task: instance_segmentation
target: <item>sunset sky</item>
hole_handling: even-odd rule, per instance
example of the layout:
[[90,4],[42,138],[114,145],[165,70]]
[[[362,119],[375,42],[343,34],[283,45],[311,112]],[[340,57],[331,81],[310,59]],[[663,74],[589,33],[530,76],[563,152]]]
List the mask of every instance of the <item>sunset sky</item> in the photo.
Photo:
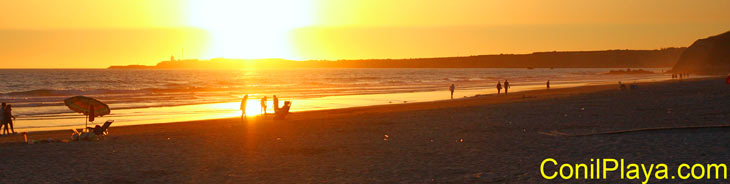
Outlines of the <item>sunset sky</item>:
[[363,0],[359,1],[317,0],[216,1],[212,0],[121,0],[117,1],[77,0],[60,1],[50,0],[0,0],[0,56],[3,61],[0,68],[99,68],[111,65],[143,64],[152,65],[173,55],[180,57],[182,51],[185,58],[281,58],[302,60],[322,59],[400,58],[454,56],[545,51],[623,49],[651,49],[688,46],[696,39],[730,31],[730,0],[622,0],[600,1],[570,0],[512,0],[508,1],[486,0],[425,1],[419,0]]

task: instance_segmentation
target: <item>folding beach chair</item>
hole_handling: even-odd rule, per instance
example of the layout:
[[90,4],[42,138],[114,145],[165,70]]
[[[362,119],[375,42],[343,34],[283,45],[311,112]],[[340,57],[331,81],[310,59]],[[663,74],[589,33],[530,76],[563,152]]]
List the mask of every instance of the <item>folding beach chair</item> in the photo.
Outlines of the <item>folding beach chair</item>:
[[288,114],[291,106],[291,102],[289,101],[285,101],[283,106],[276,111],[275,115],[274,120],[284,120]]
[[98,136],[104,136],[108,135],[108,129],[110,126],[114,121],[115,120],[108,120],[100,127],[94,127],[92,130],[92,132]]

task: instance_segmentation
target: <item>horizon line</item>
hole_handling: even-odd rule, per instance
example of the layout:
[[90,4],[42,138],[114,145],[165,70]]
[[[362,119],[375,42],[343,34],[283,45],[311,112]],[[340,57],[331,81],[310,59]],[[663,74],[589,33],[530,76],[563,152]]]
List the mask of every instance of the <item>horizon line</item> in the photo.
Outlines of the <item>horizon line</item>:
[[[296,59],[274,58],[226,58],[222,57],[208,58],[203,58],[179,59],[182,60],[199,60],[203,61],[215,59],[247,60],[257,60],[276,59],[280,59],[284,60],[304,62],[309,61],[333,61],[356,60],[389,60],[412,59],[423,59],[446,58],[451,58],[468,57],[479,56],[502,55],[526,55],[538,53],[561,52],[584,52],[607,51],[652,51],[668,49],[672,49],[687,48],[687,46],[676,47],[672,46],[673,47],[664,47],[653,49],[613,49],[591,50],[563,50],[541,51],[537,51],[526,53],[510,53],[488,54],[467,55],[449,56],[423,57],[399,58],[371,58],[349,59],[312,59],[300,60]],[[93,67],[85,68],[81,67],[59,68],[50,68],[40,67],[18,68],[0,68],[1,69],[80,69],[106,69],[112,66],[128,66],[133,65],[150,66],[154,66],[156,65],[133,64],[124,64],[122,65],[111,65],[104,67]],[[168,60],[161,60],[159,62],[170,61]]]

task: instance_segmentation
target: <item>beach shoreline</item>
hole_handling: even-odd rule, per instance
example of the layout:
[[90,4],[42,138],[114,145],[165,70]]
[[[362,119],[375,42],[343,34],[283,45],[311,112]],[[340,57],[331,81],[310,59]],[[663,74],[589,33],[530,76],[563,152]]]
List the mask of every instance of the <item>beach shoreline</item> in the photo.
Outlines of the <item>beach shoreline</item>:
[[[294,102],[291,112],[301,112],[375,106],[408,103],[444,101],[496,94],[496,90],[492,88],[461,89],[457,86],[454,99],[449,99],[446,90],[390,93],[343,95],[301,99],[293,98],[280,98],[280,100]],[[112,114],[100,119],[108,119],[117,120],[115,126],[126,126],[146,124],[172,123],[181,122],[231,118],[240,116],[241,111],[238,109],[240,102],[235,101],[231,102],[207,103],[177,106],[166,106],[137,109],[114,109]],[[67,113],[65,116],[78,118],[42,120],[30,120],[21,115],[16,124],[17,132],[31,132],[61,130],[83,127],[77,123],[84,116],[76,113]],[[551,89],[570,88],[584,86],[612,85],[616,82],[601,81],[585,82],[552,81]],[[544,83],[536,84],[532,82],[527,84],[523,83],[514,84],[510,90],[513,93],[546,89]],[[248,99],[247,114],[255,116],[260,115],[259,99]],[[632,83],[659,82],[672,79],[652,78],[638,80],[627,81]],[[266,104],[273,106],[270,99]]]
[[[730,148],[724,140],[730,139],[730,133],[721,128],[679,128],[655,130],[651,128],[692,127],[722,127],[730,123],[730,109],[726,105],[730,100],[730,89],[720,77],[657,82],[637,83],[638,89],[621,91],[617,84],[519,92],[502,95],[487,95],[453,100],[385,105],[292,113],[284,122],[250,116],[245,123],[236,118],[157,124],[111,127],[109,136],[103,140],[25,145],[20,135],[0,137],[0,149],[13,164],[0,165],[0,183],[68,181],[95,183],[104,182],[120,183],[149,182],[175,183],[184,182],[203,183],[218,182],[293,183],[310,182],[365,183],[532,183],[548,182],[539,173],[540,162],[546,158],[555,158],[561,162],[580,163],[595,158],[613,158],[645,163],[669,163],[721,162],[730,155]],[[70,138],[71,130],[29,132],[30,139]],[[618,175],[611,175],[605,182],[622,182]],[[624,133],[611,133],[625,130],[637,130]],[[80,164],[90,161],[95,164]]]
[[[304,120],[311,119],[311,117],[324,116],[328,118],[332,116],[355,115],[362,113],[385,112],[396,112],[433,109],[463,107],[478,105],[505,103],[515,102],[522,100],[532,100],[578,94],[589,93],[606,90],[614,89],[618,89],[618,85],[612,84],[598,83],[600,84],[573,85],[565,86],[553,85],[550,90],[543,89],[533,86],[527,88],[521,89],[502,96],[494,93],[483,93],[484,89],[471,90],[470,94],[477,94],[472,96],[465,96],[460,98],[413,102],[397,102],[393,104],[382,104],[337,108],[314,110],[293,111],[289,116],[287,120]],[[80,129],[84,127],[72,126],[65,127],[53,127],[49,129],[43,129],[25,132],[32,138],[37,140],[58,139],[68,139],[62,137],[46,135],[56,135],[69,132],[73,128]],[[238,117],[226,117],[224,118],[218,118],[194,120],[162,122],[124,125],[113,125],[114,129],[122,127],[137,126],[152,126],[160,124],[176,124],[199,123],[209,121],[231,121],[239,119]],[[273,116],[269,114],[262,118],[260,114],[255,114],[247,118],[249,119],[254,118],[270,120]],[[644,81],[636,84],[644,84],[676,81],[668,79],[659,81]],[[417,92],[430,94],[439,93],[446,93],[439,91],[434,91],[430,92]],[[2,137],[0,137],[0,143],[7,142]],[[702,80],[702,78],[691,79],[694,80]],[[391,95],[389,94],[374,94],[377,95]],[[336,98],[343,96],[332,96]],[[251,102],[249,104],[257,105]]]
[[[2,74],[24,76],[37,80],[31,73],[37,72],[63,76],[70,75],[109,75],[109,79],[90,81],[77,85],[66,77],[46,81],[55,85],[44,86],[33,83],[21,83],[0,87],[0,100],[12,104],[14,113],[18,118],[15,125],[16,130],[29,132],[33,131],[68,129],[85,125],[83,115],[69,110],[62,102],[66,98],[79,95],[95,98],[109,105],[112,111],[101,119],[113,119],[117,121],[116,126],[165,122],[173,122],[234,117],[240,115],[239,103],[244,94],[249,94],[247,111],[251,116],[260,112],[259,101],[264,96],[277,95],[281,100],[294,102],[291,112],[398,103],[430,101],[449,99],[448,86],[452,84],[456,85],[455,98],[496,92],[495,86],[498,80],[509,79],[513,84],[512,92],[535,89],[544,89],[546,79],[550,79],[553,88],[601,84],[613,84],[617,81],[634,82],[669,79],[669,75],[662,73],[639,75],[605,75],[610,69],[590,68],[570,69],[375,69],[267,70],[263,71],[235,70],[216,71],[198,70],[199,75],[196,79],[183,75],[191,71],[122,71],[94,70],[81,71],[65,70],[32,71],[24,72],[1,70]],[[133,81],[121,82],[133,77]],[[661,69],[646,69],[657,72]],[[270,79],[269,74],[278,76]],[[314,72],[318,75],[307,75]],[[273,106],[269,99],[268,105]]]

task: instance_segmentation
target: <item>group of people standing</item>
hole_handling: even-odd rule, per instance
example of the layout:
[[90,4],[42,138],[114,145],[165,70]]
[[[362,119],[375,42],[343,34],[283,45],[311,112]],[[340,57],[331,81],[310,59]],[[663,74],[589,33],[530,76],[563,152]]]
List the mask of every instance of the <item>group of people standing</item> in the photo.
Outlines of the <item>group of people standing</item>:
[[500,94],[502,89],[504,88],[505,94],[509,93],[508,92],[509,87],[510,89],[510,84],[507,79],[506,81],[505,79],[504,84],[503,86],[502,83],[498,81],[497,86],[496,84],[497,91],[498,89],[498,94]]
[[[246,109],[248,98],[248,94],[246,94],[242,99],[240,106],[240,109],[242,112],[241,118],[243,119],[246,115]],[[267,105],[266,103],[268,98],[266,97],[268,96],[265,96],[261,98],[260,106],[261,104],[261,114],[266,114],[267,110]],[[273,94],[273,98],[274,112],[275,113],[280,109],[278,96],[274,95]],[[284,103],[286,107],[288,105],[285,103],[289,103],[288,101]]]
[[[267,110],[267,105],[266,103],[268,98],[266,97],[268,96],[264,96],[261,100],[260,104],[261,106],[261,112],[262,114],[266,114]],[[279,108],[279,100],[277,96],[275,95],[273,95],[273,100],[274,110],[275,114],[276,112]]]
[[12,105],[3,102],[1,105],[2,112],[0,114],[0,128],[2,128],[3,134],[3,135],[12,134],[17,134],[14,130],[14,124],[15,116],[12,115]]
[[672,76],[673,79],[678,78],[680,79],[685,78],[689,78],[689,73],[673,73]]
[[[498,94],[501,94],[501,90],[504,89],[506,95],[508,92],[509,87],[510,89],[510,84],[508,80],[504,80],[504,86],[501,81],[498,81],[497,86],[496,84],[497,91],[498,89]],[[452,83],[449,87],[449,89],[451,93],[451,99],[453,99],[453,95],[455,90],[455,85],[453,84]],[[549,79],[547,83],[547,87],[549,90]]]
[[[501,90],[504,89],[505,94],[507,94],[510,87],[511,87],[509,81],[507,80],[506,79],[503,83],[500,81],[499,80],[496,86],[499,95],[500,93],[501,95]],[[455,85],[453,84],[452,83],[449,87],[449,89],[451,93],[451,99],[453,99],[453,95],[455,90]],[[546,83],[546,87],[549,91],[550,87],[550,80],[547,80]]]

